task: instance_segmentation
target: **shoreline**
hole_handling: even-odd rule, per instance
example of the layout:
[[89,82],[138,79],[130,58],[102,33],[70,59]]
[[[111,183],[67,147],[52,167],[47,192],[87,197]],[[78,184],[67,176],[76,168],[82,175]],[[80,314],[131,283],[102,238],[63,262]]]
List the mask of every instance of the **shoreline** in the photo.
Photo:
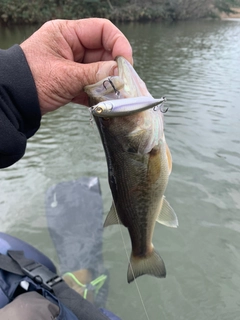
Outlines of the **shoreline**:
[[[108,16],[107,18],[114,22],[124,22],[155,21],[184,21],[195,20],[197,19],[187,17],[186,19],[173,19],[167,18],[165,17],[164,19],[160,17],[137,17],[132,17],[131,20],[127,14],[125,17],[121,15],[121,19],[117,19],[117,17],[115,16]],[[196,20],[207,20],[211,19],[230,20],[239,20],[240,18],[240,7],[236,8],[237,7],[230,8],[237,13],[231,13],[219,12],[217,9],[214,11],[212,16],[200,17]],[[15,20],[17,21],[13,21],[12,22],[10,18],[8,22],[8,16],[3,14],[0,18],[0,26],[8,25],[39,25],[43,24],[46,20],[45,19],[41,20],[41,18],[30,21],[24,21],[20,19],[22,17],[17,17],[20,18]],[[49,17],[50,21],[53,18]],[[78,18],[81,19],[81,17]]]
[[221,12],[220,17],[222,20],[233,19],[240,19],[240,8],[233,8],[231,9],[237,12],[235,14],[231,13],[230,14],[222,13]]

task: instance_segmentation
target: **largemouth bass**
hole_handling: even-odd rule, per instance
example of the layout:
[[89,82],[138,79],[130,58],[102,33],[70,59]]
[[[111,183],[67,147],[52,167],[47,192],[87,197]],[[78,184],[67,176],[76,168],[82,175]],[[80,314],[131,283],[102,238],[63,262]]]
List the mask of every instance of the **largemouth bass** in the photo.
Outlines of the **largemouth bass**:
[[[108,173],[109,183],[113,198],[113,204],[103,226],[107,226],[120,223],[128,229],[131,240],[132,250],[127,275],[127,279],[129,283],[143,274],[149,274],[160,278],[166,276],[166,270],[163,260],[155,250],[152,243],[153,233],[156,221],[170,227],[178,227],[178,221],[176,215],[164,196],[165,191],[172,168],[172,158],[164,136],[163,125],[163,114],[159,108],[153,108],[139,112],[131,113],[131,107],[129,107],[129,114],[125,112],[123,116],[118,116],[100,117],[94,116],[102,141],[108,166]],[[119,75],[105,79],[93,85],[84,88],[89,97],[91,106],[100,102],[116,99],[130,100],[124,99],[144,96],[151,97],[145,85],[130,63],[122,57],[117,57]]]

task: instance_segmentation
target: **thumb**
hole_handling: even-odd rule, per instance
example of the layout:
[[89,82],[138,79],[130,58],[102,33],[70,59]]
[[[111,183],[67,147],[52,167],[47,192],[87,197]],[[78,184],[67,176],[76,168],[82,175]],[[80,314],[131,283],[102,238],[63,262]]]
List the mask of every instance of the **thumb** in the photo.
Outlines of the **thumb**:
[[113,75],[117,74],[117,63],[114,61],[99,61],[101,62],[97,62],[88,64],[83,64],[79,65],[78,72],[76,72],[79,83],[81,83],[83,89],[86,85],[90,85],[102,80],[103,79],[109,76],[113,76]]

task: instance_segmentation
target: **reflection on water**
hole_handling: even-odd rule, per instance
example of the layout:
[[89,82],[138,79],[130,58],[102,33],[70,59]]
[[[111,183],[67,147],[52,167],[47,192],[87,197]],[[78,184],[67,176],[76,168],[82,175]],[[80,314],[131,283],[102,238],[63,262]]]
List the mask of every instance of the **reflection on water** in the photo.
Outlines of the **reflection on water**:
[[[169,110],[165,117],[166,138],[173,156],[173,168],[166,195],[178,215],[180,226],[176,231],[159,225],[155,228],[154,243],[166,263],[168,277],[164,280],[158,280],[147,276],[139,278],[138,283],[151,319],[188,319],[207,320],[220,319],[233,320],[239,318],[240,306],[239,298],[240,282],[240,194],[239,190],[240,180],[240,109],[238,105],[240,100],[240,21],[202,22],[128,24],[118,25],[128,37],[133,46],[136,70],[146,82],[150,92],[156,97],[167,95]],[[44,197],[47,188],[55,183],[83,176],[100,176],[105,212],[110,208],[111,197],[107,182],[106,163],[96,127],[90,126],[88,109],[75,105],[71,105],[43,118],[41,129],[29,142],[25,157],[12,167],[1,171],[0,216],[1,231],[6,231],[32,243],[49,256],[57,263],[57,258],[47,231],[45,218]],[[111,274],[111,278],[108,307],[124,319],[146,319],[134,284],[128,285],[126,281],[127,260],[118,226],[104,230],[104,249],[105,263]],[[20,42],[34,30],[3,29],[1,33],[1,46],[6,48],[14,42]],[[128,252],[130,248],[127,232],[123,229]]]

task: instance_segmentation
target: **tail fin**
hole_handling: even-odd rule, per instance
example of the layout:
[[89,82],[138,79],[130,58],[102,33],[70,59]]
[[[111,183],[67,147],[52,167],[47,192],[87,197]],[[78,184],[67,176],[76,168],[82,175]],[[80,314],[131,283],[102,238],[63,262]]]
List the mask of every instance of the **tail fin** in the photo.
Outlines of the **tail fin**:
[[166,271],[164,262],[158,253],[153,249],[152,253],[147,257],[143,258],[139,257],[134,257],[131,253],[130,263],[128,267],[127,277],[128,283],[132,282],[136,278],[142,275],[147,274],[155,276],[155,277],[164,278],[166,277]]

